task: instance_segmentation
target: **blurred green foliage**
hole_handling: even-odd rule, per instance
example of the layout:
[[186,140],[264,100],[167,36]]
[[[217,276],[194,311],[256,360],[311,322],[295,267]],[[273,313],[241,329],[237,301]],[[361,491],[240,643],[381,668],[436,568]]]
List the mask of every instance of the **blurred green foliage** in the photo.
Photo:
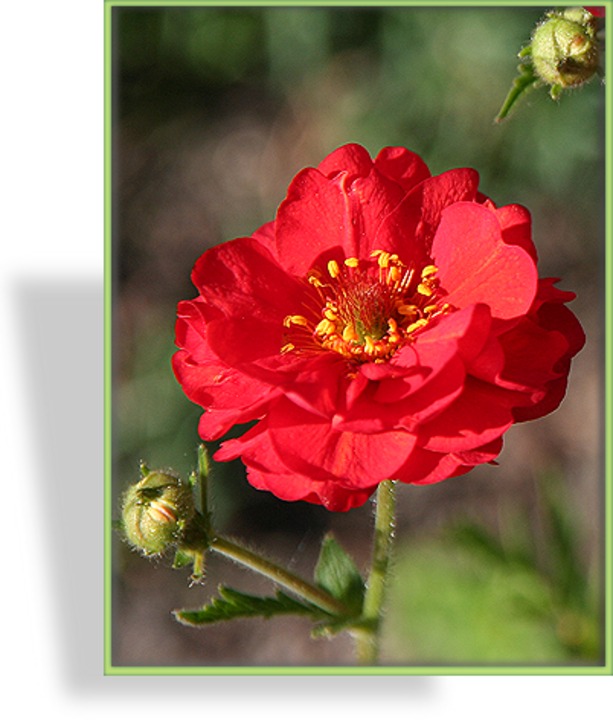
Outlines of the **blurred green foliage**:
[[[515,73],[517,54],[548,7],[407,7],[338,8],[324,7],[117,7],[113,9],[114,215],[114,360],[113,445],[115,494],[137,478],[140,460],[187,475],[192,469],[200,410],[186,399],[171,373],[176,302],[195,295],[188,276],[194,261],[211,244],[249,233],[273,216],[290,179],[306,164],[314,165],[336,147],[347,142],[362,142],[374,156],[382,146],[401,144],[421,154],[435,174],[460,165],[479,169],[482,189],[499,204],[519,202],[531,208],[542,274],[565,277],[565,287],[577,290],[584,321],[596,322],[602,279],[604,183],[604,92],[597,80],[553,103],[545,92],[530,94],[503,125],[493,121]],[[589,642],[563,640],[553,618],[594,625],[593,604],[555,595],[552,589],[584,587],[587,582],[582,562],[559,564],[560,574],[552,578],[534,564],[491,551],[446,537],[423,539],[403,548],[391,616],[399,622],[397,658],[436,662],[560,661],[573,656],[590,657]],[[326,510],[301,503],[284,503],[247,485],[240,462],[215,466],[215,508],[220,526],[286,531],[298,536],[331,523]],[[576,538],[562,534],[549,540],[567,558]]]
[[386,642],[390,661],[441,664],[455,662],[482,666],[501,664],[534,665],[575,663],[579,665],[602,662],[600,624],[602,611],[594,575],[586,567],[578,551],[581,544],[566,498],[560,496],[561,478],[542,478],[539,486],[543,494],[540,515],[543,531],[537,536],[515,510],[510,529],[505,533],[494,533],[477,524],[456,522],[435,537],[424,537],[398,549],[398,562],[394,576],[389,614],[386,618]]

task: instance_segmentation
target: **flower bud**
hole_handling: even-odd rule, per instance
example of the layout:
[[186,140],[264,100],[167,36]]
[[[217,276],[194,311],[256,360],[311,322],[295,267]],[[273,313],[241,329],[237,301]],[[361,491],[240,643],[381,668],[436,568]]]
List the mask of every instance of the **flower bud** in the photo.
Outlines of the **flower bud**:
[[551,12],[545,21],[538,25],[532,37],[531,52],[534,71],[543,81],[559,90],[578,86],[590,79],[599,68],[599,49],[595,34],[595,26],[593,18],[589,13],[581,8],[570,8],[559,13]]
[[192,491],[191,487],[178,478],[163,471],[151,471],[142,467],[143,477],[139,482],[129,488],[124,496],[122,510],[124,532],[129,543],[147,555],[161,554],[170,546],[180,541],[184,528],[195,513]]

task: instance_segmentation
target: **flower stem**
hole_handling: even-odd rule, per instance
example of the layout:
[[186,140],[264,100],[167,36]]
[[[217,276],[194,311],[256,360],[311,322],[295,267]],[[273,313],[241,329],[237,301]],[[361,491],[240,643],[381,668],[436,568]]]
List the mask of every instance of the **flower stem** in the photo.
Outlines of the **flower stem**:
[[395,488],[394,481],[388,480],[379,484],[376,497],[376,508],[373,547],[372,564],[367,583],[362,616],[365,622],[363,628],[356,632],[356,651],[359,664],[373,665],[377,662],[379,651],[379,635],[383,605],[390,562],[395,523]]
[[210,540],[209,549],[234,560],[239,563],[279,584],[305,600],[329,613],[334,615],[347,616],[349,612],[345,605],[324,590],[307,582],[303,579],[242,546],[228,539],[216,535]]

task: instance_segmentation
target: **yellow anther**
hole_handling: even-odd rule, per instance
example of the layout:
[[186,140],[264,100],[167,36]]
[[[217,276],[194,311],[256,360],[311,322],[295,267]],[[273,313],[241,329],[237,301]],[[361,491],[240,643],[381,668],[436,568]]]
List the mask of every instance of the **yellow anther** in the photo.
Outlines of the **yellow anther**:
[[407,316],[415,316],[418,312],[416,305],[408,305],[402,304],[397,307],[397,311],[400,315]]
[[322,319],[318,324],[315,329],[315,333],[319,335],[325,336],[333,334],[336,332],[336,328],[335,324],[326,319]]
[[359,340],[359,337],[353,325],[348,323],[343,330],[342,337],[345,342],[354,342]]
[[418,293],[427,297],[430,297],[434,292],[434,290],[428,285],[424,283],[420,283],[417,288]]
[[344,259],[344,264],[349,267],[354,268],[358,267],[359,263],[359,259],[354,257],[352,257]]
[[406,328],[406,333],[411,333],[427,325],[428,321],[427,320],[422,318],[413,323]]
[[281,349],[281,353],[284,354],[292,351],[296,348],[295,347],[292,343],[286,343]]
[[324,286],[320,279],[317,275],[312,274],[307,277],[308,282],[315,287],[316,287],[320,288]]
[[326,307],[323,313],[324,317],[331,321],[333,321],[337,320],[337,316],[335,312],[332,308],[328,307]]
[[388,321],[388,328],[390,333],[394,333],[398,331],[398,326],[397,321],[393,318],[389,318]]
[[388,275],[388,281],[395,283],[399,282],[401,280],[403,273],[402,269],[398,266],[394,265],[389,268]]
[[382,268],[387,268],[389,265],[390,258],[390,254],[384,251],[381,251],[377,259],[378,265]]
[[305,327],[308,326],[308,321],[304,316],[298,315],[290,315],[286,316],[283,322],[284,326],[288,328],[292,325],[296,325]]
[[364,338],[364,352],[369,355],[376,353],[376,348],[375,344],[373,340],[369,335]]
[[340,273],[340,269],[338,263],[334,260],[330,260],[327,265],[328,272],[334,280]]
[[433,313],[438,310],[438,306],[436,305],[429,305],[424,308],[424,314],[429,315]]
[[438,268],[434,265],[428,265],[423,268],[421,272],[421,278],[423,279],[430,276],[434,275],[438,272]]

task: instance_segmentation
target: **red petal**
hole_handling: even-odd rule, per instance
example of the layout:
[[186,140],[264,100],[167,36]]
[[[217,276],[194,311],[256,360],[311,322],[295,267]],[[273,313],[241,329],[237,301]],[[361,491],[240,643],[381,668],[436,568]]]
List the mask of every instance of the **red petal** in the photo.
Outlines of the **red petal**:
[[303,276],[318,263],[322,266],[331,257],[339,260],[349,257],[368,257],[373,249],[398,251],[399,247],[410,259],[415,240],[411,232],[411,224],[407,222],[407,209],[400,206],[404,193],[401,186],[390,181],[374,169],[365,177],[353,175],[349,172],[339,172],[330,179],[317,170],[307,169],[295,178],[278,212],[276,229],[278,258],[283,258],[284,267],[292,274]]
[[438,452],[449,453],[471,450],[499,438],[514,422],[512,410],[513,406],[522,404],[522,397],[516,393],[500,389],[474,379],[468,378],[463,392],[453,404],[433,420],[420,428],[420,443],[426,449]]
[[293,470],[318,480],[340,480],[343,484],[359,488],[368,488],[383,480],[394,477],[394,473],[402,464],[415,443],[415,438],[408,433],[400,431],[372,434],[362,434],[334,431],[328,423],[284,400],[280,400],[270,409],[269,424],[272,441],[283,462]]
[[518,205],[509,205],[495,209],[495,213],[501,226],[502,236],[505,242],[512,245],[517,245],[525,250],[536,263],[537,261],[537,252],[532,239],[531,226],[531,216],[529,212],[525,207]]
[[380,151],[375,160],[375,167],[382,173],[392,180],[397,182],[407,191],[412,189],[421,182],[432,176],[425,162],[416,154],[402,147],[386,147]]
[[197,262],[193,272],[193,281],[199,289],[203,300],[202,311],[207,319],[207,337],[210,347],[218,358],[228,366],[245,368],[249,364],[258,360],[273,357],[277,363],[292,362],[279,356],[284,340],[283,319],[290,314],[294,314],[304,301],[305,286],[292,278],[279,267],[270,253],[258,242],[251,238],[243,238],[216,247],[204,254]]
[[439,272],[439,280],[448,294],[445,300],[455,307],[463,307],[475,303],[487,303],[493,317],[512,318],[526,313],[535,297],[537,282],[537,272],[532,258],[519,246],[506,244],[502,238],[499,224],[494,213],[486,208],[474,203],[458,203],[444,210],[433,242],[432,255]]
[[287,467],[283,462],[271,441],[265,419],[250,430],[241,438],[225,442],[215,455],[213,459],[223,461],[230,460],[240,456],[247,467],[248,480],[257,489],[270,491],[277,497],[286,501],[294,501],[301,500],[322,505],[331,511],[340,512],[362,505],[376,489],[376,485],[372,487],[358,490],[344,487],[337,481],[315,481],[312,477],[299,474]]
[[463,201],[474,201],[477,195],[479,177],[477,171],[467,168],[461,168],[448,171],[439,175],[426,179],[408,194],[403,204],[403,211],[407,216],[416,215],[418,222],[411,229],[419,246],[425,248],[426,253],[430,254],[434,234],[439,224],[443,210],[450,205]]
[[328,178],[332,178],[340,173],[346,173],[351,181],[356,177],[363,177],[368,176],[373,167],[373,162],[367,150],[363,147],[357,144],[347,144],[340,147],[328,155],[318,166],[319,172]]
[[225,316],[241,316],[246,322],[255,318],[274,323],[281,322],[303,298],[304,289],[302,285],[295,282],[277,263],[269,251],[259,242],[252,238],[240,238],[212,248],[199,258],[192,273],[192,280],[207,305],[218,310]]

